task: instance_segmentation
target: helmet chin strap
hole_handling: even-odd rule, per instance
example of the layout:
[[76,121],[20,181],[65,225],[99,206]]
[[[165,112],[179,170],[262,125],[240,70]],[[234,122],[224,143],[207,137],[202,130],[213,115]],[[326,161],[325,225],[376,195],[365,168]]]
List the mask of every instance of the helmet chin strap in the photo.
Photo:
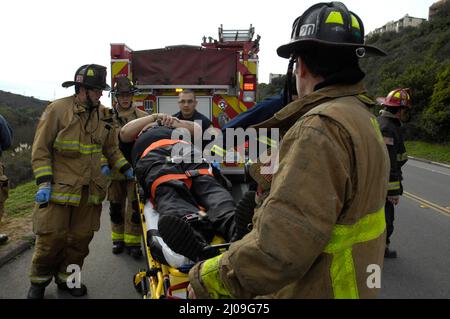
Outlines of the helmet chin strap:
[[87,106],[91,109],[98,106],[99,103],[98,102],[96,106],[90,97],[89,93],[89,89],[86,88],[86,102]]
[[292,102],[292,82],[293,70],[293,66],[296,60],[296,56],[292,55],[289,61],[288,68],[286,75],[285,85],[284,90],[284,98],[283,96],[285,106],[291,102]]

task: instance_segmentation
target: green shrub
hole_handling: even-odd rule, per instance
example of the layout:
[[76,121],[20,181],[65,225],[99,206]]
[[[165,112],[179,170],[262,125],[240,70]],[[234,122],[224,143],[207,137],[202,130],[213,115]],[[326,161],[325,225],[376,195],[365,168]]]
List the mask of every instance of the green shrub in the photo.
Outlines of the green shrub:
[[10,183],[10,187],[13,188],[19,185],[30,181],[34,179],[33,172],[31,166],[31,146],[27,144],[20,144],[19,146],[12,150],[4,152],[2,155],[1,161],[5,167],[5,175],[8,176]]

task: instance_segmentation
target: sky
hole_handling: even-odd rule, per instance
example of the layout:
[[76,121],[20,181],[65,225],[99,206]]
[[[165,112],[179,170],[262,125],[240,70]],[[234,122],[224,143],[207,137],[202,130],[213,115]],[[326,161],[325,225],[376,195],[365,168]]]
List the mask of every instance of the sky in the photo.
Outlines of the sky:
[[[222,24],[224,29],[247,29],[252,25],[255,29],[255,34],[261,35],[259,58],[259,82],[268,83],[270,73],[285,74],[287,67],[287,60],[278,57],[276,53],[278,46],[289,42],[293,21],[318,0],[279,0],[275,1],[259,0],[250,1],[238,0],[193,0],[189,2],[181,0],[150,1],[140,0],[111,0],[107,1],[91,0],[15,0],[2,2],[2,17],[0,21],[0,58],[2,65],[0,72],[0,90],[48,100],[52,100],[73,94],[73,87],[65,89],[60,86],[62,82],[73,79],[75,71],[82,65],[93,63],[108,66],[108,83],[110,83],[110,43],[124,43],[134,50],[154,49],[179,44],[201,45],[203,35],[218,39],[218,27]],[[428,18],[428,7],[438,0],[343,0],[344,4],[361,18],[364,24],[366,34],[390,21],[397,20],[408,14],[413,17]],[[105,92],[101,100],[106,107],[112,103]]]

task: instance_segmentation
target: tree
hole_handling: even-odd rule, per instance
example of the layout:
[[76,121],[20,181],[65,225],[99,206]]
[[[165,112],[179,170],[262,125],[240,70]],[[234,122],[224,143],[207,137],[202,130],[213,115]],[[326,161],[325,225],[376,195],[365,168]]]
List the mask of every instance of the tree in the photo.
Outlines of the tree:
[[434,87],[433,93],[431,97],[431,102],[428,107],[424,111],[422,121],[424,130],[425,130],[432,140],[443,142],[450,142],[450,62],[443,65],[441,72],[437,74],[437,81]]

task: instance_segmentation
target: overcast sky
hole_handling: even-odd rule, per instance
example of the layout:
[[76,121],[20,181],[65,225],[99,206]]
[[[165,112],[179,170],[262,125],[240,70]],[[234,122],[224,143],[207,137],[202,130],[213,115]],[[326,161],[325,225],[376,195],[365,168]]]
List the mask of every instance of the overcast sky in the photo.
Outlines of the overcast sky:
[[[277,56],[276,51],[277,47],[289,41],[293,21],[317,0],[277,0],[273,1],[261,0],[246,1],[242,0],[194,0],[190,1],[174,0],[120,0],[99,1],[95,0],[37,0],[15,0],[2,2],[2,16],[0,20],[0,59],[2,66],[0,73],[0,90],[51,100],[73,94],[73,88],[65,89],[60,86],[62,82],[73,79],[76,70],[80,65],[94,63],[104,65],[110,69],[110,43],[124,43],[134,50],[154,49],[177,44],[201,45],[203,35],[218,39],[218,27],[222,24],[225,29],[246,29],[252,24],[255,29],[255,33],[261,35],[259,59],[259,82],[268,82],[270,73],[286,73],[287,61]],[[413,17],[428,18],[428,7],[437,0],[345,0],[345,5],[362,19],[367,33],[389,21],[397,20],[408,14]],[[101,101],[106,105],[111,105],[106,93]]]

